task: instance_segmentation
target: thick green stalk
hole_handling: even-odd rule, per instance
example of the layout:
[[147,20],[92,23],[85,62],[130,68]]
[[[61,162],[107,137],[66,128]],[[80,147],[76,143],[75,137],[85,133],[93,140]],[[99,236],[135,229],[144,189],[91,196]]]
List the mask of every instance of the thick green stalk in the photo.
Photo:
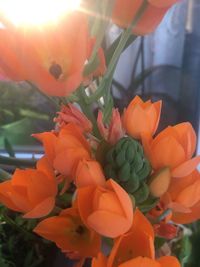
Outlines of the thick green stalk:
[[89,97],[88,96],[87,102],[88,104],[98,100],[103,94],[104,94],[105,90],[109,90],[112,80],[114,72],[115,69],[120,56],[123,50],[126,45],[129,38],[132,33],[132,31],[135,26],[136,25],[146,9],[147,5],[147,0],[145,0],[141,6],[133,21],[123,33],[121,36],[119,43],[111,59],[106,73],[100,84],[98,89]]
[[[116,49],[120,41],[122,34],[112,43],[112,44],[108,49],[105,54],[106,59],[106,63],[108,66]],[[130,36],[129,37],[129,38],[125,46],[124,47],[123,51],[131,44],[135,41],[138,36],[133,34]]]
[[79,101],[77,101],[77,102],[80,106],[83,112],[92,123],[93,127],[93,132],[96,137],[99,138],[100,136],[99,130],[98,130],[96,118],[92,109],[92,105],[86,102],[87,96],[85,92],[85,88],[83,86],[79,86],[81,87],[77,90],[77,93]]
[[105,33],[106,28],[109,21],[110,16],[113,8],[114,0],[104,0],[97,3],[100,5],[101,13],[101,15],[96,15],[93,27],[92,28],[91,34],[95,39],[95,44],[90,58],[89,61],[84,70],[84,74],[87,75],[93,70],[93,66],[95,68],[99,63],[96,57],[98,52],[98,50],[102,43]]

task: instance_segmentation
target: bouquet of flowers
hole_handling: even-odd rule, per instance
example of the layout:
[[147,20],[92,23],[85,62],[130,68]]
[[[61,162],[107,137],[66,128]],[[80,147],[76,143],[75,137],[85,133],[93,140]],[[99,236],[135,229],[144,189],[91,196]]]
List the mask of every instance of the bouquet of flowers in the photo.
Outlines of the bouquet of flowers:
[[[113,100],[110,89],[115,68],[119,58],[124,49],[140,35],[144,35],[153,31],[160,22],[168,9],[178,1],[174,0],[131,0],[97,1],[85,0],[80,3],[79,7],[64,14],[58,20],[37,26],[22,24],[15,24],[8,20],[4,13],[0,14],[0,20],[3,26],[0,30],[0,67],[1,79],[20,81],[27,81],[49,97],[59,109],[54,119],[55,127],[52,131],[32,134],[44,146],[44,154],[37,162],[35,168],[17,169],[10,178],[6,174],[0,186],[0,202],[9,209],[21,214],[23,219],[36,221],[33,232],[43,238],[52,241],[69,258],[74,260],[74,267],[83,266],[86,259],[90,257],[92,267],[180,267],[179,259],[169,254],[173,253],[169,241],[176,237],[181,238],[182,225],[194,222],[200,218],[200,176],[197,167],[200,162],[200,156],[193,157],[196,146],[196,135],[190,123],[184,122],[157,132],[161,111],[162,102],[143,101],[141,97],[135,96],[121,114],[113,105]],[[111,20],[123,29],[118,39],[106,50],[101,47],[107,27]],[[163,249],[163,244],[168,245],[168,250]],[[158,245],[158,240],[162,240],[162,245]]]

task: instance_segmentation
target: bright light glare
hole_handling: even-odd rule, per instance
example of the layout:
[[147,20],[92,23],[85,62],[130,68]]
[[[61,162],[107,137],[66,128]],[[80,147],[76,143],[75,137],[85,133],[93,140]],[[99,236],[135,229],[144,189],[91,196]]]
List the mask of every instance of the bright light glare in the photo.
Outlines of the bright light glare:
[[9,20],[17,26],[22,25],[38,25],[57,22],[58,18],[68,12],[78,9],[80,5],[81,0],[0,0],[0,12]]

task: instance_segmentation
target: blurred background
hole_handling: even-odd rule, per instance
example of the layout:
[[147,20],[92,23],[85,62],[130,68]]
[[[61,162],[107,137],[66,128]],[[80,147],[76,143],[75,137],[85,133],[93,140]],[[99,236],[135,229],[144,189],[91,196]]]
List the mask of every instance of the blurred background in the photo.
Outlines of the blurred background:
[[[159,131],[168,125],[173,125],[179,122],[187,121],[191,122],[200,140],[200,29],[199,25],[200,9],[200,0],[184,0],[171,8],[160,25],[154,33],[144,37],[138,37],[136,41],[127,48],[121,56],[115,72],[112,88],[116,106],[122,111],[136,94],[140,95],[145,101],[150,98],[154,101],[161,99],[163,100],[163,106]],[[32,133],[48,131],[54,128],[53,118],[57,110],[55,105],[48,97],[43,95],[30,84],[25,82],[17,83],[13,83],[5,81],[0,81],[0,155],[22,158],[28,158],[32,159],[40,157],[42,152],[42,148],[31,136]],[[191,230],[177,250],[178,255],[182,257],[182,266],[195,267],[200,266],[199,252],[200,248],[200,228],[198,223],[191,225],[191,229],[195,234],[191,235]],[[105,48],[108,48],[113,41],[119,36],[121,30],[114,25],[111,25],[107,30],[107,36],[105,40]],[[9,171],[13,169],[4,163],[0,157],[0,167]],[[200,141],[198,141],[197,153],[200,154]],[[70,266],[68,262],[66,266]]]

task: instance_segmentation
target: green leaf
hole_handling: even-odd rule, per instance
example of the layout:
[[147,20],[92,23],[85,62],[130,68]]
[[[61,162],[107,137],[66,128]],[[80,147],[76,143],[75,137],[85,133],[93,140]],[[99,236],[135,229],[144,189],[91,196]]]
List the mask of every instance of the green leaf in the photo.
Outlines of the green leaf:
[[164,238],[156,237],[155,240],[154,245],[155,243],[155,249],[157,250],[161,248],[164,244],[166,241]]
[[[121,34],[112,44],[106,52],[105,57],[106,55],[106,62],[107,66],[109,64],[116,49],[120,41],[121,38]],[[132,34],[127,41],[125,46],[123,50],[123,51],[131,44],[135,41],[138,36]]]
[[192,248],[189,236],[184,236],[181,241],[180,244],[181,249],[180,250],[179,257],[181,264],[182,267],[185,267],[186,265],[189,261],[190,255],[191,257]]
[[12,122],[14,120],[15,116],[13,112],[7,109],[0,109],[0,120],[1,124],[4,124]]
[[7,138],[5,136],[4,141],[4,146],[6,151],[9,155],[11,157],[15,157],[15,153],[13,149],[11,144]]
[[31,137],[31,134],[35,131],[36,131],[37,126],[35,121],[32,119],[28,118],[24,118],[15,122],[0,127],[0,147],[4,147],[4,139],[7,138],[11,144],[20,145],[32,144],[36,141]]
[[19,112],[20,115],[25,117],[38,119],[43,120],[49,120],[49,116],[48,115],[33,111],[33,110],[24,109],[20,109]]
[[96,56],[92,59],[94,60],[89,61],[89,62],[85,67],[83,73],[84,76],[88,76],[89,75],[94,71],[96,70],[100,62],[98,56],[98,54],[96,54]]

